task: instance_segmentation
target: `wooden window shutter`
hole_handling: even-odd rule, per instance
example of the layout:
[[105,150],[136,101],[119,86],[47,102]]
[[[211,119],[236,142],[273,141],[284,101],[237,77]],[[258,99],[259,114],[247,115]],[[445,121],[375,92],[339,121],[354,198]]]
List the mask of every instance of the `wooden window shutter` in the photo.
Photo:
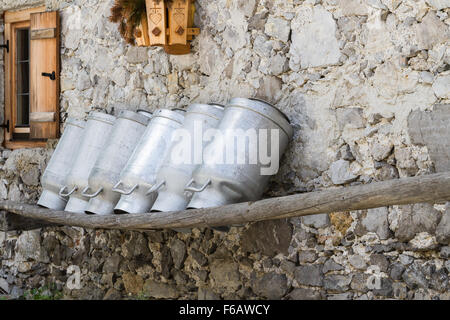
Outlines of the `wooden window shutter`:
[[38,139],[59,138],[59,83],[60,59],[59,55],[60,49],[60,31],[59,14],[57,11],[47,12],[32,13],[30,16],[30,139]]

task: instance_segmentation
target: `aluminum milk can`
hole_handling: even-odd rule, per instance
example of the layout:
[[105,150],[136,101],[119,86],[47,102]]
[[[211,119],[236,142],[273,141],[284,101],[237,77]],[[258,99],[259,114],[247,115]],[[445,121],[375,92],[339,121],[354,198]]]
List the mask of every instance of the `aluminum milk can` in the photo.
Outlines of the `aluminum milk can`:
[[92,111],[88,117],[81,144],[73,166],[67,178],[65,186],[60,190],[59,195],[63,197],[71,196],[64,210],[69,212],[84,213],[90,199],[82,195],[82,190],[88,186],[88,181],[89,175],[99,155],[106,145],[106,141],[110,135],[116,117],[103,113]]
[[[187,208],[199,208],[212,207],[247,201],[252,201],[260,199],[266,187],[271,176],[277,173],[279,161],[293,135],[293,129],[288,119],[280,110],[268,103],[257,99],[233,98],[226,106],[223,118],[218,128],[221,134],[215,137],[205,149],[204,162],[193,174],[193,178],[186,186],[185,191],[193,191],[194,195]],[[261,153],[266,156],[262,160]],[[233,145],[229,141],[234,141]]]
[[55,210],[64,210],[68,198],[59,196],[59,190],[65,185],[67,176],[72,167],[73,163],[78,151],[82,138],[85,125],[85,121],[83,121],[72,119],[68,119],[65,125],[65,129],[53,154],[45,170],[41,180],[43,191],[38,202],[40,206]]
[[121,172],[131,155],[143,134],[150,119],[145,115],[126,110],[122,110],[117,117],[110,135],[106,142],[106,147],[99,155],[89,176],[89,184],[82,192],[83,196],[90,198],[88,206],[85,211],[86,213],[104,215],[112,214],[114,207],[121,196],[112,190],[114,186],[119,180]]
[[[151,211],[176,211],[185,210],[193,194],[184,190],[185,185],[191,180],[193,171],[201,164],[202,151],[206,143],[203,139],[204,134],[208,129],[217,127],[224,113],[224,107],[217,104],[193,104],[188,107],[184,122],[183,127],[191,138],[189,147],[190,149],[190,157],[183,162],[175,161],[172,156],[174,149],[178,145],[173,145],[161,168],[158,173],[157,183],[153,191],[159,193]],[[201,153],[196,155],[196,147],[199,147]]]
[[184,115],[177,112],[166,109],[160,109],[154,113],[153,117],[133,153],[122,171],[120,175],[120,180],[115,185],[113,189],[121,198],[114,209],[115,213],[142,213],[149,212],[156,198],[156,194],[151,194],[147,195],[148,190],[156,183],[156,176],[159,169],[164,162],[172,142],[173,133],[183,125]]

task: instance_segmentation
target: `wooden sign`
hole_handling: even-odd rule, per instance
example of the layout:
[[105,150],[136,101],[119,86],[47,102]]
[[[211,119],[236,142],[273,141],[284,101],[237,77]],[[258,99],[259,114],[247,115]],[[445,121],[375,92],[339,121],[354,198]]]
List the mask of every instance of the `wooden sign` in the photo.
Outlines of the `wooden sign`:
[[178,44],[185,45],[187,44],[187,33],[189,18],[189,11],[191,7],[191,0],[174,0],[168,7],[169,36],[169,45],[174,45]]
[[148,27],[148,31],[150,46],[158,45],[162,46],[167,44],[167,40],[166,31],[167,27],[166,6],[165,1],[161,0],[146,0],[146,6]]

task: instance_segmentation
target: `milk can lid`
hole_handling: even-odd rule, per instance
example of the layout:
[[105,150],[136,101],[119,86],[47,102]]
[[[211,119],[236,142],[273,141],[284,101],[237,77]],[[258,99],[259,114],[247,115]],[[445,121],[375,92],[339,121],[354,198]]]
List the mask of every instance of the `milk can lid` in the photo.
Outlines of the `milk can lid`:
[[232,98],[226,107],[239,107],[254,111],[255,112],[276,123],[288,136],[290,139],[293,135],[293,129],[291,125],[288,117],[279,109],[273,105],[261,99],[255,98]]
[[113,124],[116,119],[116,117],[115,116],[100,112],[96,111],[91,111],[88,116],[87,120],[95,120],[105,122],[108,124]]
[[117,118],[120,118],[129,120],[137,122],[145,126],[149,123],[150,119],[149,117],[139,113],[127,110],[121,110],[118,115]]
[[[159,109],[153,113],[153,119],[160,117],[166,118],[174,121],[182,125],[184,121],[184,113],[186,112],[179,112],[179,110],[174,111],[173,109]],[[184,111],[186,110],[180,109]]]
[[66,125],[72,125],[82,128],[80,129],[84,129],[86,122],[84,120],[80,120],[71,117],[66,120]]

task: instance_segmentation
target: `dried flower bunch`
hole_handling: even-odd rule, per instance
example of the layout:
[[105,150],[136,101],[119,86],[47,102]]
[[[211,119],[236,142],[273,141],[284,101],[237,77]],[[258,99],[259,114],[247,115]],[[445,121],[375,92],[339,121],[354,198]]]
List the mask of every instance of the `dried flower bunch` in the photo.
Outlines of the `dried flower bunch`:
[[143,16],[146,14],[146,9],[145,0],[116,0],[111,10],[111,15],[109,18],[110,22],[119,23],[118,29],[121,35],[125,40],[128,44],[135,45],[135,36],[134,36],[136,29],[139,25]]
[[[142,18],[146,15],[146,0],[115,0],[114,4],[111,9],[111,15],[109,18],[110,21],[119,24],[118,29],[121,35],[125,40],[128,44],[135,45],[135,36],[139,33],[137,29],[140,23]],[[173,4],[173,0],[152,0],[158,4],[162,1],[169,6]]]

